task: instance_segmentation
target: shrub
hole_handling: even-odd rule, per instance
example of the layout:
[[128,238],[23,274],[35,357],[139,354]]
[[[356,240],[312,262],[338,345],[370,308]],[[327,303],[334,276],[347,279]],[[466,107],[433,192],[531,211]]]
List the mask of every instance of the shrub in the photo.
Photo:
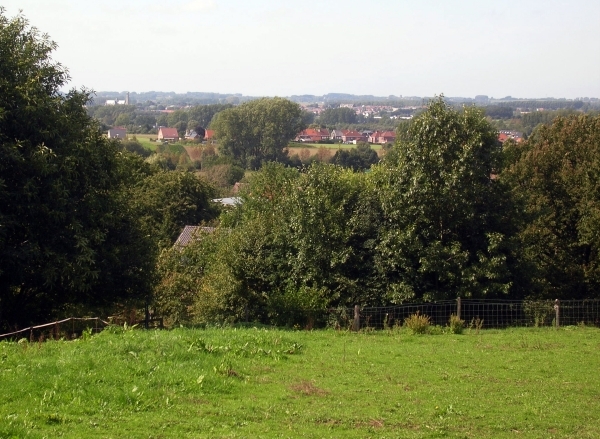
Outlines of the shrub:
[[404,325],[409,328],[412,334],[424,334],[429,331],[430,323],[430,317],[425,315],[420,315],[419,310],[414,314],[413,314],[404,320]]
[[455,334],[462,334],[464,327],[465,320],[460,319],[457,315],[453,314],[450,316],[449,325],[449,329],[450,333]]

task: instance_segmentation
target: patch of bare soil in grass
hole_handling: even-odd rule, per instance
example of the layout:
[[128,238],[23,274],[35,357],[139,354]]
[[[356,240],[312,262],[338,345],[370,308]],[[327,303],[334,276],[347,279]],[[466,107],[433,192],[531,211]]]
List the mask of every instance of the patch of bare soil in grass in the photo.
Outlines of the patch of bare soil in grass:
[[292,385],[290,388],[295,392],[307,396],[315,395],[318,396],[323,396],[328,394],[329,392],[314,385],[315,384],[311,381],[304,380]]

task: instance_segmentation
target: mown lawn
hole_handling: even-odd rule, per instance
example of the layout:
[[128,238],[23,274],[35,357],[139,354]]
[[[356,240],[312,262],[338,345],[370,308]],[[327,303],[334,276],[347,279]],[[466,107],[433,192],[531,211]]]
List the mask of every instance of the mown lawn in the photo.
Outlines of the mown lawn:
[[152,331],[112,329],[86,339],[37,343],[0,342],[0,438],[285,438],[289,437],[332,438],[600,438],[600,329],[585,327],[567,327],[556,331],[549,328],[470,331],[460,335],[449,334],[414,336],[403,330],[353,333],[342,331],[291,331],[272,329],[179,329],[168,331]]

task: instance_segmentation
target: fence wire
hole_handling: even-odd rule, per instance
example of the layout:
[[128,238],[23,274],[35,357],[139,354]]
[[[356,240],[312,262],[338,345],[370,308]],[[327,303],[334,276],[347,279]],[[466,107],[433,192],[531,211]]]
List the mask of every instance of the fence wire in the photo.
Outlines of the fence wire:
[[88,331],[90,334],[97,333],[103,330],[109,323],[101,319],[95,317],[85,318],[79,318],[71,317],[62,320],[44,324],[32,326],[4,334],[0,334],[0,340],[19,340],[24,338],[30,341],[42,341],[50,339],[58,339],[62,338],[69,339],[79,337],[84,331]]
[[[528,327],[583,325],[600,327],[600,299],[555,301],[547,300],[512,301],[494,300],[459,300],[405,304],[393,306],[353,308],[341,307],[324,310],[289,310],[283,313],[275,313],[264,310],[256,309],[247,315],[246,321],[250,322],[255,321],[280,326],[295,327],[301,329],[331,328],[340,329],[390,329],[403,326],[405,319],[415,314],[429,317],[431,325],[447,326],[452,315],[457,315],[464,321],[466,327],[487,328]],[[85,329],[91,333],[100,332],[109,322],[96,318],[70,318],[59,321],[26,328],[6,334],[0,334],[0,339],[17,339],[26,338],[31,341],[41,341],[46,339],[73,338],[80,336]],[[152,327],[162,327],[162,318],[151,318]],[[354,319],[357,312],[359,319]]]
[[[583,324],[600,327],[600,300],[567,300],[558,302],[550,300],[509,301],[503,300],[467,300],[463,299],[423,303],[414,303],[383,307],[367,307],[359,308],[359,328],[364,329],[388,329],[402,326],[405,319],[415,314],[429,317],[431,325],[447,326],[451,315],[458,315],[465,323],[466,327],[492,328],[556,326],[557,311],[555,307],[558,306],[559,325],[563,326]],[[285,313],[285,318],[267,323],[286,326],[294,326],[307,329],[330,327],[340,329],[351,329],[355,323],[355,308],[338,307],[326,310],[296,310]]]
[[[457,301],[443,301],[431,303],[406,304],[390,307],[366,307],[360,309],[360,328],[384,329],[402,325],[405,319],[414,314],[418,314],[428,316],[432,325],[444,326],[448,324],[451,315],[458,315],[464,321],[466,326],[477,326],[485,328],[527,327],[555,326],[557,317],[559,326],[577,325],[581,324],[600,327],[600,300],[529,301],[471,300],[464,300]],[[353,310],[348,309],[345,314],[353,316]]]

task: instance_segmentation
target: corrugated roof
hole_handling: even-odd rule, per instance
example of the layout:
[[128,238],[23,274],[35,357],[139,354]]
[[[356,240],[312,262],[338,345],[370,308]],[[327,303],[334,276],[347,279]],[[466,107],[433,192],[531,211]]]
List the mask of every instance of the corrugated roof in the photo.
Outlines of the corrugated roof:
[[210,233],[214,232],[215,228],[213,227],[206,227],[186,225],[173,246],[180,247],[184,247],[193,241],[197,239],[202,232],[206,233]]

